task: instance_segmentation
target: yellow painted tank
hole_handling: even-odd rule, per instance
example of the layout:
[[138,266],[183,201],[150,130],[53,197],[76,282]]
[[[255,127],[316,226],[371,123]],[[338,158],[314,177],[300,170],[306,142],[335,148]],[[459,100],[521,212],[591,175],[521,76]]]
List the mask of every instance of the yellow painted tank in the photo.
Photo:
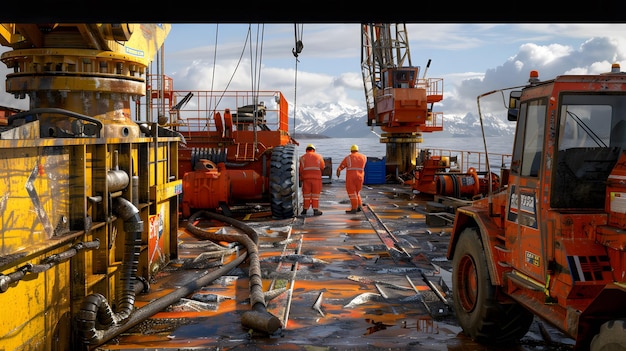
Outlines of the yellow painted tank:
[[84,349],[100,343],[115,326],[123,323],[135,310],[134,296],[171,260],[177,256],[178,196],[182,191],[182,182],[179,178],[177,160],[179,136],[147,120],[131,120],[131,101],[145,95],[145,78],[148,65],[169,32],[169,25],[145,24],[0,24],[0,44],[14,49],[3,54],[0,60],[13,71],[6,79],[7,91],[16,97],[29,99],[29,110],[9,114],[6,126],[0,127],[0,175],[5,181],[0,184],[0,303],[4,317],[0,321],[0,343],[3,349],[54,350]]

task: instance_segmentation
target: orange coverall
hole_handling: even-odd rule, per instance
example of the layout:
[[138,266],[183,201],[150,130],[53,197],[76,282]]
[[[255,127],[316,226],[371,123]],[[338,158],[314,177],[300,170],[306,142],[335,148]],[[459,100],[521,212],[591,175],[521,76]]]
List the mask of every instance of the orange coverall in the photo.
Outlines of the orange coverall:
[[356,151],[352,151],[349,155],[344,158],[338,167],[337,174],[339,175],[340,171],[347,168],[346,175],[346,190],[351,203],[351,210],[358,210],[362,205],[362,201],[360,193],[361,192],[364,180],[364,169],[368,158],[363,154]]
[[299,162],[299,175],[302,182],[303,206],[303,210],[307,210],[310,206],[315,210],[319,209],[319,201],[322,188],[322,173],[325,167],[325,163],[323,157],[314,150],[307,150],[306,153],[301,156]]

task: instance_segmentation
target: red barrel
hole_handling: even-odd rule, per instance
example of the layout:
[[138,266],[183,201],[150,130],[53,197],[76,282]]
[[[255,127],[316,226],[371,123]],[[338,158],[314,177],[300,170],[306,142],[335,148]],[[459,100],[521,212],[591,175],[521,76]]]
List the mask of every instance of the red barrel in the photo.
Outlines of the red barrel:
[[435,175],[436,187],[436,195],[458,197],[456,198],[468,197],[470,198],[478,194],[480,190],[480,185],[477,173],[474,168],[470,168],[467,173],[440,173]]

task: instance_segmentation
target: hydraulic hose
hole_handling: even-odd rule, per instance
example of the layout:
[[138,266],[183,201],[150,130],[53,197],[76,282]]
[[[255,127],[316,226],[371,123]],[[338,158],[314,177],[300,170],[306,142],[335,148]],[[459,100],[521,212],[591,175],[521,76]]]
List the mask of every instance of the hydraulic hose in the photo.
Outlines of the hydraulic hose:
[[[219,241],[238,242],[244,245],[248,251],[221,268],[205,275],[176,290],[172,293],[162,297],[137,310],[133,311],[136,291],[141,289],[135,287],[137,263],[140,250],[141,236],[143,229],[136,207],[126,199],[118,198],[114,204],[114,211],[125,220],[124,227],[128,236],[123,271],[123,295],[120,303],[121,311],[117,313],[113,312],[105,297],[100,294],[93,294],[85,298],[77,318],[77,325],[83,344],[94,345],[99,345],[119,335],[170,305],[227,273],[250,257],[250,273],[251,311],[245,312],[242,316],[242,325],[252,329],[272,333],[283,325],[278,318],[267,311],[262,286],[259,255],[257,247],[258,235],[254,229],[229,217],[204,211],[194,214],[190,219],[187,228],[192,235],[204,239]],[[208,216],[232,225],[242,230],[247,235],[209,233],[191,224],[201,213]],[[106,326],[105,330],[96,329],[96,323]]]
[[174,303],[205,286],[224,275],[242,263],[248,256],[244,253],[232,261],[216,270],[212,271],[185,285],[177,288],[171,293],[163,296],[151,302],[147,305],[135,311],[125,323],[121,325],[115,325],[100,333],[95,339],[91,340],[91,345],[100,345],[114,338],[120,334],[128,330],[166,308]]
[[122,267],[122,293],[120,299],[118,312],[114,313],[104,296],[97,293],[87,296],[83,301],[79,312],[76,317],[78,331],[83,343],[89,344],[103,337],[103,331],[95,329],[97,323],[108,327],[117,325],[128,319],[134,309],[136,274],[141,247],[141,237],[143,230],[143,222],[140,217],[138,209],[129,201],[121,197],[116,197],[113,202],[113,211],[124,220],[124,230],[126,234],[125,251]]
[[[251,310],[246,312],[242,316],[242,326],[271,334],[283,326],[279,318],[273,315],[267,311],[265,299],[262,288],[262,284],[260,264],[258,249],[258,235],[254,229],[241,222],[229,217],[206,211],[199,211],[190,216],[188,221],[187,230],[193,235],[199,238],[215,241],[238,242],[245,246],[250,260],[249,265],[250,292]],[[192,224],[201,214],[229,224],[243,231],[247,235],[235,234],[226,234],[210,233],[197,227]]]
[[122,265],[122,297],[119,303],[120,312],[116,314],[115,324],[126,320],[134,309],[135,295],[135,291],[134,287],[136,279],[136,275],[141,249],[141,237],[143,230],[143,222],[139,214],[139,210],[129,201],[121,197],[114,199],[113,206],[113,211],[119,215],[124,221],[124,229],[127,235],[125,246],[125,253]]

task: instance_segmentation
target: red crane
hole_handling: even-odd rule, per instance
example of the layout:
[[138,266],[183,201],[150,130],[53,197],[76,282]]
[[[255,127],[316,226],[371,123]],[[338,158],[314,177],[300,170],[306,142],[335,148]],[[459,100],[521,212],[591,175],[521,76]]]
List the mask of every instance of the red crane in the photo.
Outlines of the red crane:
[[443,78],[426,78],[426,73],[430,64],[430,59],[422,74],[419,66],[413,66],[411,62],[407,33],[405,24],[366,23],[362,25],[362,72],[368,113],[367,122],[369,126],[379,126],[382,131],[380,142],[386,144],[386,175],[398,175],[412,172],[416,164],[417,144],[422,142],[422,133],[443,131],[443,113],[433,111],[433,105],[443,99]]

